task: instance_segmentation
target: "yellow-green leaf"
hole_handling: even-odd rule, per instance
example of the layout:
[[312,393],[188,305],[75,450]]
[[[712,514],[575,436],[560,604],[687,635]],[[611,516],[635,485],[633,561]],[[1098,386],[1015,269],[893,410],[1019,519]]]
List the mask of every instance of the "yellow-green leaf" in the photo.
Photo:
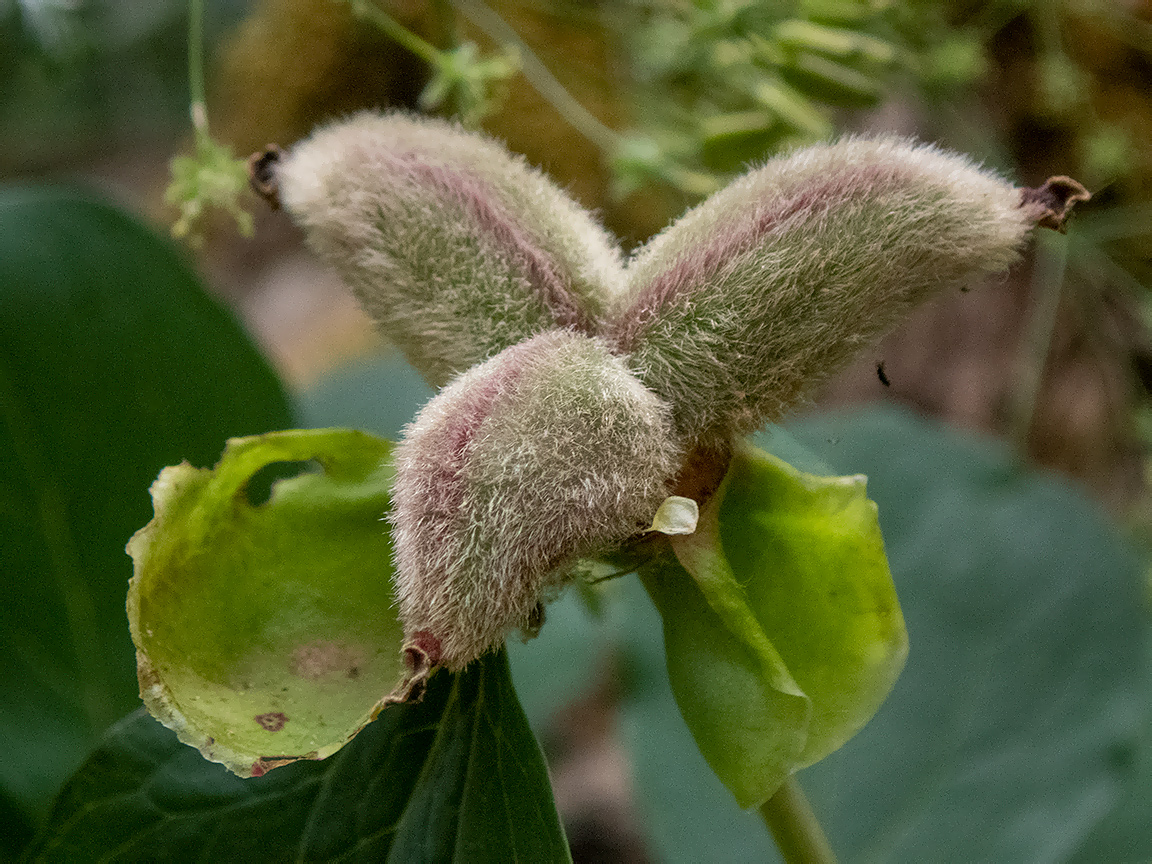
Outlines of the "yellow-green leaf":
[[670,540],[676,557],[666,556],[642,572],[645,585],[664,619],[665,648],[671,687],[684,718],[706,760],[743,807],[756,806],[771,796],[790,773],[815,762],[841,746],[872,717],[892,688],[907,655],[907,636],[880,535],[875,504],[866,498],[864,477],[820,477],[799,471],[751,445],[739,447],[724,482],[701,513],[697,532]]
[[[163,469],[152,489],[156,517],[127,546],[136,564],[128,595],[128,614],[137,650],[141,695],[150,711],[184,741],[241,776],[258,775],[280,764],[302,758],[321,759],[336,751],[377,713],[379,701],[402,677],[401,627],[392,608],[391,543],[381,519],[388,507],[389,443],[351,430],[299,430],[231,440],[219,464],[211,471],[184,465]],[[276,482],[266,503],[251,503],[247,489],[255,474],[273,463],[316,460],[323,470]]]

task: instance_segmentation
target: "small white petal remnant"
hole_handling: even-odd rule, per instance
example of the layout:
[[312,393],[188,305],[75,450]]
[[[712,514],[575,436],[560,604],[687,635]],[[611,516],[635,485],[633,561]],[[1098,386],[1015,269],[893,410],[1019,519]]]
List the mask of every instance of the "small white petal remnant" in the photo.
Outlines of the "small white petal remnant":
[[650,530],[669,535],[687,535],[695,532],[699,516],[699,507],[695,500],[680,496],[670,496],[663,501],[655,514]]

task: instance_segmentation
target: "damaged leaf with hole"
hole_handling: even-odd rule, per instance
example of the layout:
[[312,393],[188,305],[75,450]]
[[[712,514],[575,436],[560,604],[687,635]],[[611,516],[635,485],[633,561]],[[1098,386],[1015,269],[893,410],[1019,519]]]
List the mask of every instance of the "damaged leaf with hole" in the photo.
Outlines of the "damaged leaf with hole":
[[[259,776],[271,768],[299,759],[323,759],[339,749],[378,713],[380,701],[402,675],[402,631],[393,607],[390,537],[381,520],[389,505],[390,444],[360,432],[335,429],[280,432],[231,440],[215,469],[198,469],[186,463],[164,469],[151,488],[155,516],[127,545],[135,564],[126,605],[137,653],[141,695],[150,712],[184,741],[240,776]],[[318,463],[321,468],[276,481],[267,500],[249,490],[278,463]]]

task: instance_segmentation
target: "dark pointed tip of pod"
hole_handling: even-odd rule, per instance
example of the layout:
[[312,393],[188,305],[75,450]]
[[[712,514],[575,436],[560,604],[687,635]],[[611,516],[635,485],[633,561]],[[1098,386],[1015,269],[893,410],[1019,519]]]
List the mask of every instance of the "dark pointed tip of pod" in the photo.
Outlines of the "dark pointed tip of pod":
[[1091,195],[1085,187],[1074,179],[1064,176],[1057,176],[1048,179],[1040,188],[1026,188],[1021,190],[1021,207],[1034,208],[1037,212],[1037,225],[1044,227],[1065,233],[1067,221],[1075,204],[1090,201]]
[[421,630],[412,634],[406,641],[403,647],[404,659],[409,671],[405,677],[389,695],[382,700],[381,708],[393,704],[412,704],[422,701],[427,687],[428,680],[442,661],[442,650],[440,640],[428,630]]
[[276,167],[283,158],[283,153],[279,145],[271,144],[265,148],[251,155],[248,160],[248,174],[250,187],[259,195],[266,200],[273,210],[280,209],[279,188],[279,180],[276,171]]

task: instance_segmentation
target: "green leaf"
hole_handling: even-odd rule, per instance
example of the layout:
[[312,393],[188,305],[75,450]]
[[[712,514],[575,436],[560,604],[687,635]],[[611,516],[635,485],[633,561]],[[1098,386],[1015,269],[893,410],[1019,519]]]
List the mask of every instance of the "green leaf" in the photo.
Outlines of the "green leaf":
[[722,559],[710,575],[720,584],[708,593],[670,555],[642,572],[644,584],[664,620],[664,640],[670,682],[677,704],[705,759],[743,807],[755,806],[768,799],[793,769],[804,748],[812,708],[810,699],[798,687],[772,644],[753,619],[747,606],[737,597],[718,613],[712,604],[719,594],[721,604],[731,585],[739,588],[731,571],[724,572]]
[[324,762],[297,762],[258,779],[242,780],[202,758],[141,711],[119,723],[65,788],[47,825],[30,851],[30,862],[212,861],[217,862],[284,861],[367,862],[533,862],[569,862],[567,845],[553,805],[544,762],[512,689],[504,652],[479,660],[454,678],[442,672],[433,677],[421,704],[390,706],[343,750]]
[[909,653],[907,635],[881,536],[876,504],[867,498],[865,476],[823,477],[803,473],[765,452],[750,448],[739,452],[719,512],[721,546],[745,593],[749,607],[804,693],[812,700],[813,712],[799,766],[812,764],[839,748],[872,718],[891,690]]
[[[1152,799],[1152,717],[1147,717],[1147,705],[1152,704],[1151,693],[1146,681],[1139,699],[1128,706],[1131,711],[1144,715],[1144,727],[1134,747],[1118,746],[1112,755],[1117,766],[1130,769],[1125,778],[1122,798],[1117,806],[1083,838],[1075,853],[1068,859],[1075,864],[1092,864],[1103,861],[1152,861],[1152,821],[1149,817],[1149,803]],[[1152,660],[1152,656],[1146,656],[1146,663]]]
[[704,509],[696,532],[670,541],[678,562],[667,558],[659,565],[640,572],[662,616],[670,682],[681,711],[705,758],[744,808],[762,804],[794,770],[817,761],[839,747],[866,723],[886,697],[902,667],[907,651],[906,635],[877,522],[875,505],[866,498],[863,477],[819,477],[800,472],[747,444],[737,449],[725,481]]
[[[156,517],[127,544],[136,564],[126,607],[137,650],[141,694],[149,710],[184,741],[241,776],[257,775],[297,758],[323,759],[339,749],[371,719],[383,698],[403,677],[403,629],[394,612],[390,536],[380,522],[389,506],[390,444],[352,430],[296,430],[230,441],[216,469],[196,469],[186,464],[164,469],[152,487]],[[249,501],[249,483],[270,465],[315,460],[324,470],[278,481],[263,504]]]
[[[802,442],[839,470],[868,472],[870,496],[876,500],[911,642],[908,665],[878,715],[842,749],[798,775],[841,861],[1142,861],[1152,857],[1145,787],[1149,761],[1136,746],[1149,726],[1145,619],[1140,598],[1142,575],[1137,557],[1101,512],[1067,482],[1020,467],[1003,447],[942,430],[903,412],[887,410],[839,418],[818,418],[790,427]],[[658,622],[639,611],[629,627],[641,685],[624,704],[620,727],[635,761],[635,786],[656,854],[669,863],[772,860],[767,832],[754,814],[741,813],[706,767],[682,721],[668,712],[673,697],[661,679]],[[1104,822],[1126,787],[1127,803]]]
[[210,465],[225,438],[293,424],[282,386],[232,317],[205,294],[192,271],[171,245],[116,209],[84,193],[63,188],[7,187],[0,191],[0,501],[6,527],[0,557],[0,737],[4,742],[0,782],[7,799],[30,819],[42,819],[59,784],[76,768],[105,727],[138,705],[134,655],[124,619],[124,589],[132,567],[123,550],[126,539],[150,517],[146,488],[162,466],[184,460]]
[[618,605],[627,610],[626,627],[622,629],[622,658],[628,665],[619,716],[620,739],[631,763],[631,786],[635,790],[638,819],[654,860],[662,862],[714,862],[720,864],[773,860],[774,844],[757,810],[743,810],[706,761],[679,710],[669,682],[664,646],[664,622],[636,578],[619,579],[625,595]]

